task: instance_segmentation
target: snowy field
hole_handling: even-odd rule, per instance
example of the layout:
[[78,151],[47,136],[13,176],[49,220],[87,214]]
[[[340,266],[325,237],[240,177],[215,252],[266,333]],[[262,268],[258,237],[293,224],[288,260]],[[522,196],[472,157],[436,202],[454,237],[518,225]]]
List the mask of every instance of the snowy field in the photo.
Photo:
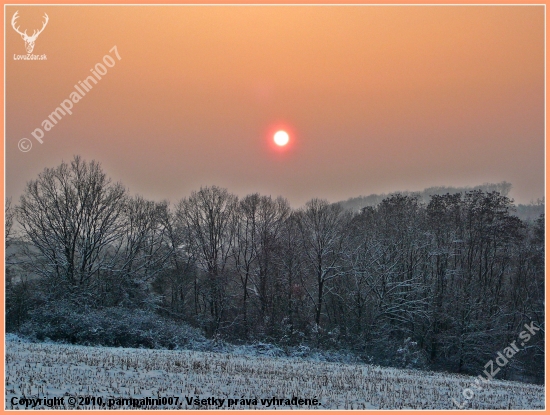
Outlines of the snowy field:
[[[139,408],[117,398],[136,398],[135,404],[148,409],[281,409],[285,408],[320,409],[456,409],[453,398],[461,405],[467,402],[466,408],[481,409],[544,409],[544,387],[513,382],[493,381],[481,386],[479,390],[472,387],[476,378],[447,374],[383,368],[375,366],[307,361],[288,358],[252,357],[206,352],[106,348],[48,344],[21,343],[6,341],[6,409],[25,409],[25,399],[31,398],[29,409],[35,404],[37,409],[46,407],[90,409],[135,409]],[[147,398],[172,398],[172,404],[157,402],[136,401]],[[465,400],[462,391],[469,387],[475,394],[469,401]],[[294,398],[309,399],[309,405],[285,400]],[[92,405],[91,397],[96,398],[96,405]],[[50,399],[45,407],[43,398]],[[318,400],[318,405],[312,405],[313,399]],[[278,403],[273,398],[282,399]]]

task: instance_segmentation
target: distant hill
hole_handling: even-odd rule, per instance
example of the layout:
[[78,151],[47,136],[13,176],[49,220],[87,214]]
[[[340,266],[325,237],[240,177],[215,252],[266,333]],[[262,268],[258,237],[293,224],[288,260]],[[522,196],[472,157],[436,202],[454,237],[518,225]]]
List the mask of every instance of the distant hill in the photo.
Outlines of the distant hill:
[[[399,194],[411,196],[416,196],[424,203],[428,204],[432,195],[439,195],[461,193],[476,190],[481,190],[486,192],[497,191],[507,197],[512,187],[512,184],[504,181],[500,183],[486,183],[473,187],[462,187],[438,186],[427,188],[422,191],[413,192],[411,191],[400,191],[384,194],[373,194],[366,196],[361,196],[338,202],[343,207],[347,210],[356,211],[368,206],[376,206],[383,200],[388,197],[395,194]],[[520,203],[516,207],[516,215],[523,220],[533,220],[539,217],[544,211],[544,200],[537,200],[537,202],[526,205]]]
[[529,205],[521,204],[516,205],[516,214],[520,219],[530,221],[535,220],[540,217],[541,214],[544,214],[545,208],[544,200],[538,200],[537,202],[528,204]]

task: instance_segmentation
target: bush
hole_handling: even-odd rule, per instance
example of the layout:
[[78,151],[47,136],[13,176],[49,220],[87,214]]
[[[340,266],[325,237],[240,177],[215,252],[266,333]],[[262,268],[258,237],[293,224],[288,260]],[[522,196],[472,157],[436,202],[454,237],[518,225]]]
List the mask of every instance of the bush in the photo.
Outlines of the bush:
[[401,347],[397,351],[397,367],[410,368],[414,368],[425,369],[427,365],[427,359],[425,353],[419,346],[417,342],[413,341],[408,336],[404,341]]
[[153,312],[115,307],[100,309],[85,309],[75,310],[68,307],[59,306],[34,310],[27,321],[21,327],[18,333],[33,340],[44,341],[49,339],[54,341],[85,345],[143,348],[179,349],[184,348],[203,348],[208,342],[199,331],[183,323],[178,323],[159,316]]

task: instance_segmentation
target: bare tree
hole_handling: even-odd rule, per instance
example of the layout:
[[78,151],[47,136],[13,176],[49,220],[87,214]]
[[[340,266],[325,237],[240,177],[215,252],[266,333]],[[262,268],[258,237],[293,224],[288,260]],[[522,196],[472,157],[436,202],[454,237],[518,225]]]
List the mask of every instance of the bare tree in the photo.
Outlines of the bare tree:
[[[194,319],[198,316],[199,292],[199,281],[196,274],[195,259],[192,252],[186,248],[186,242],[188,238],[186,234],[186,228],[180,224],[176,217],[176,214],[166,206],[166,214],[161,216],[162,224],[166,234],[165,243],[170,254],[168,259],[169,263],[159,274],[153,284],[155,291],[161,294],[165,312],[174,317]],[[191,307],[185,307],[190,303]]]
[[110,303],[127,305],[147,302],[152,306],[154,302],[150,295],[147,295],[149,285],[156,276],[167,269],[172,252],[172,248],[168,240],[167,217],[169,213],[167,203],[148,201],[139,196],[128,198],[122,206],[122,214],[121,218],[123,226],[117,240],[112,242],[103,259],[105,271],[109,277],[104,279],[106,286],[104,287]]
[[15,212],[12,202],[11,198],[7,198],[5,202],[5,244],[7,249],[12,242],[13,234],[13,224]]
[[242,291],[242,323],[245,337],[248,337],[249,327],[248,302],[251,289],[249,285],[254,273],[257,269],[258,257],[258,252],[256,245],[258,221],[257,212],[260,199],[260,195],[258,193],[247,196],[239,202],[235,235],[236,239],[233,247],[233,251],[236,272],[239,277]]
[[232,252],[232,245],[234,240],[235,224],[235,213],[238,201],[237,197],[231,194],[225,189],[214,186],[201,188],[198,192],[193,192],[189,198],[184,199],[178,204],[176,213],[178,220],[186,229],[188,238],[186,242],[187,248],[197,260],[197,264],[207,277],[207,283],[209,288],[208,307],[212,319],[209,330],[214,333],[220,326],[224,310],[227,305],[225,301],[225,291],[227,280],[227,268]]
[[263,195],[259,200],[258,210],[257,233],[255,248],[258,260],[258,270],[253,279],[255,291],[260,303],[260,326],[266,326],[266,318],[269,318],[269,323],[272,330],[274,323],[273,298],[277,291],[276,285],[278,284],[275,260],[280,244],[281,231],[285,220],[289,216],[290,208],[287,200],[281,197],[274,199]]
[[82,287],[92,288],[97,285],[97,277],[105,264],[103,258],[110,246],[120,237],[125,225],[122,215],[127,193],[121,184],[111,182],[96,161],[86,162],[77,156],[69,163],[64,162],[58,167],[45,169],[36,180],[28,182],[16,212],[28,250],[27,254],[34,271],[54,284],[62,284],[70,289]]
[[301,245],[309,273],[314,277],[316,293],[311,293],[308,289],[308,294],[315,306],[315,325],[320,328],[323,303],[327,282],[344,274],[343,255],[343,246],[346,234],[346,226],[350,217],[339,204],[329,204],[326,200],[314,199],[306,203],[299,215],[299,227],[301,235]]

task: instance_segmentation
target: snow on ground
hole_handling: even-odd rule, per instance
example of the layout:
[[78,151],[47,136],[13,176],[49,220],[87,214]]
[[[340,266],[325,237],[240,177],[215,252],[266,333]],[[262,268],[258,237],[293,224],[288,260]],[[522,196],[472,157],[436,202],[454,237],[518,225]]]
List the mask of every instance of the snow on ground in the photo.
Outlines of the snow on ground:
[[[107,348],[38,343],[22,343],[6,339],[6,409],[25,409],[23,398],[35,398],[31,405],[38,402],[36,398],[49,398],[47,402],[41,401],[35,408],[74,408],[73,402],[82,402],[80,409],[110,409],[138,409],[130,405],[117,406],[116,398],[133,398],[138,399],[172,397],[172,405],[158,402],[140,407],[149,409],[287,409],[291,408],[314,409],[456,409],[452,397],[461,405],[467,401],[466,408],[481,409],[544,409],[544,386],[492,380],[478,389],[471,387],[476,378],[456,375],[386,368],[368,365],[319,362],[288,358],[258,357],[206,352]],[[294,397],[319,401],[319,405],[297,405],[296,401],[283,402]],[[468,402],[462,393],[466,387],[474,392]],[[96,397],[96,405],[85,405],[87,396]],[[274,404],[273,397],[284,400]],[[266,402],[261,399],[271,399],[270,407]],[[102,398],[101,405],[97,405],[98,397]],[[234,400],[230,407],[228,399]]]

